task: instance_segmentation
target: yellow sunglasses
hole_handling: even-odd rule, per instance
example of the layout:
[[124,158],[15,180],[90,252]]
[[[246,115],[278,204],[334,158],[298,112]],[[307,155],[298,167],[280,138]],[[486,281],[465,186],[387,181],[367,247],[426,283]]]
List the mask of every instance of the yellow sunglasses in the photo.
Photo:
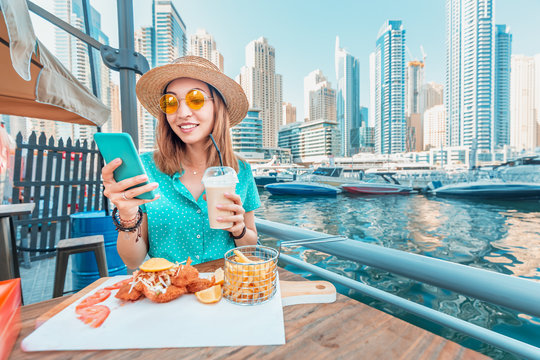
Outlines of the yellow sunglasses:
[[193,110],[197,110],[201,109],[204,105],[206,100],[211,100],[214,98],[206,96],[201,90],[195,89],[191,89],[186,95],[184,99],[178,99],[175,95],[171,94],[164,94],[160,99],[160,109],[166,114],[170,115],[176,113],[179,107],[181,100],[185,100],[187,106]]

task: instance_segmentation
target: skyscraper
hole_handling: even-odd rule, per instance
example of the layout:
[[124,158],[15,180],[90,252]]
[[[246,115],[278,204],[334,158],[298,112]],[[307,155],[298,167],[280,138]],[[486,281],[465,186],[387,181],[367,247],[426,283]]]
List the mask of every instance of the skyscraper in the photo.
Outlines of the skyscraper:
[[316,69],[308,74],[304,79],[304,120],[307,121],[310,119],[309,113],[310,107],[310,102],[309,97],[311,91],[315,91],[319,87],[316,85],[327,81],[326,77],[325,77],[320,69]]
[[369,125],[370,120],[372,116],[370,113],[368,108],[361,106],[360,108],[361,122],[361,126],[359,130],[359,139],[360,143],[359,150],[361,152],[368,152],[372,153],[374,150],[374,136],[373,138],[374,127]]
[[369,80],[370,96],[369,109],[372,109],[369,112],[368,126],[374,129],[375,123],[375,101],[376,95],[375,97],[376,92],[375,87],[376,87],[375,74],[375,52],[371,52],[369,56]]
[[223,73],[224,70],[224,59],[222,54],[217,50],[216,43],[211,35],[204,29],[197,29],[197,32],[190,37],[190,45],[189,54],[202,57],[210,61],[216,65]]
[[405,93],[405,31],[401,21],[386,21],[380,29],[376,43],[375,60],[375,109],[375,149],[376,153],[388,154],[404,152],[406,143]]
[[[87,44],[55,26],[55,55],[70,72],[83,84],[92,91],[91,72]],[[53,11],[56,16],[82,31],[85,33],[85,29],[82,0],[55,0]],[[93,58],[95,65],[96,89],[97,97],[107,106],[111,106],[111,86],[110,69],[103,64],[98,50],[92,49],[90,54]],[[92,136],[96,131],[95,126],[66,124],[52,124],[45,128],[45,132],[58,138],[68,138],[92,141]],[[90,35],[105,45],[109,45],[109,38],[101,31],[101,14],[90,5]],[[108,131],[111,126],[110,121],[103,125],[103,130]]]
[[430,82],[423,85],[421,90],[420,101],[420,113],[423,114],[427,110],[434,106],[443,104],[443,99],[444,87],[442,84],[438,84],[434,82]]
[[421,108],[421,92],[424,80],[424,62],[422,61],[414,60],[407,63],[405,75],[405,100],[406,130],[406,151],[423,151],[423,132]]
[[152,37],[153,50],[152,57],[152,68],[170,63],[177,58],[187,54],[187,48],[186,27],[175,7],[172,0],[154,0],[152,7],[152,19],[153,21],[152,26],[153,30]]
[[354,154],[358,144],[353,147],[351,143],[351,131],[361,123],[360,116],[360,67],[358,59],[354,57],[344,49],[340,47],[339,41],[339,37],[336,37],[335,56],[335,68],[337,81],[336,106],[337,121],[341,138],[341,156],[350,156]]
[[447,0],[446,6],[447,24],[447,66],[445,98],[447,120],[447,144],[451,146],[471,146],[476,142],[478,149],[491,150],[493,143],[493,112],[492,107],[493,81],[493,0]]
[[304,78],[304,98],[305,102],[304,106],[306,115],[305,120],[310,121],[324,119],[336,121],[336,92],[323,74],[321,70],[317,69]]
[[[281,104],[283,104],[283,76],[280,74],[276,74],[275,77],[275,99],[281,99]],[[279,117],[278,119],[279,123],[277,124],[283,124],[284,122],[283,115],[283,111],[282,111],[278,114]],[[278,129],[279,131],[279,127],[278,125]]]
[[256,109],[249,109],[245,117],[242,122],[231,129],[232,146],[234,151],[242,154],[243,157],[248,158],[250,153],[255,153],[261,150],[262,146],[262,121],[260,117],[260,111]]
[[275,48],[269,44],[266,38],[262,37],[251,42],[246,46],[245,53],[246,65],[242,67],[241,71],[237,79],[247,96],[250,107],[260,109],[263,126],[263,146],[269,148],[277,148],[278,134],[279,127],[282,122],[282,77],[275,72]]
[[296,108],[292,104],[287,102],[283,102],[282,105],[282,117],[283,121],[282,125],[286,125],[287,124],[296,122]]
[[[187,48],[186,27],[171,0],[153,0],[152,7],[152,26],[142,27],[135,31],[134,36],[135,50],[145,56],[152,68],[167,64],[178,58],[187,54]],[[138,103],[137,109],[138,125],[138,135],[139,151],[142,152],[152,151],[155,147],[155,129],[158,121]]]
[[119,85],[115,84],[111,84],[111,126],[110,132],[122,132],[122,123],[120,107],[120,90]]
[[407,117],[407,125],[406,148],[406,152],[418,152],[423,151],[423,141],[424,133],[423,135],[424,128],[422,122],[422,114],[418,113],[413,113]]
[[[155,129],[158,121],[137,101],[138,134],[138,147],[140,152],[145,152],[152,151],[155,146]],[[152,64],[153,44],[152,40],[153,38],[153,27],[142,27],[134,32],[135,42],[135,50],[145,56],[150,64]]]
[[511,59],[511,98],[510,109],[511,113],[510,138],[510,144],[517,150],[529,150],[537,146],[536,138],[537,128],[535,102],[535,69],[535,58],[522,55],[513,55]]
[[424,112],[423,131],[424,135],[423,140],[425,150],[432,148],[440,148],[445,145],[446,139],[446,119],[445,108],[443,104],[437,105],[428,109]]
[[134,46],[135,50],[144,56],[147,60],[150,65],[153,63],[152,57],[153,51],[153,41],[152,43],[153,35],[153,28],[148,26],[149,27],[141,27],[137,30],[134,31]]
[[412,114],[417,113],[421,113],[420,105],[421,93],[421,89],[423,85],[424,79],[424,62],[415,60],[408,62],[406,72],[405,101],[405,113],[408,118]]
[[510,144],[510,81],[511,59],[511,53],[512,35],[506,25],[496,25],[495,36],[494,92],[494,135],[493,144],[495,148]]

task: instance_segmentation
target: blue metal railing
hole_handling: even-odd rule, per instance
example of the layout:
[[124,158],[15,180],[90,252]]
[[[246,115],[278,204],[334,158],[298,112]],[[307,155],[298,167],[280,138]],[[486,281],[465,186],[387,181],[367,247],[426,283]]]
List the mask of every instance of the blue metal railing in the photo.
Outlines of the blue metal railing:
[[[459,293],[535,316],[540,316],[540,284],[529,280],[419,255],[352,240],[346,240],[337,242],[308,244],[303,246],[387,271],[392,273]],[[504,350],[526,358],[540,359],[540,348],[525,343],[413,302],[377,289],[370,286],[307,263],[287,255],[281,254],[280,259],[328,280],[336,282],[374,298],[394,305],[416,315],[463,333]],[[329,235],[292,226],[265,220],[257,219],[256,223],[258,232],[282,240],[291,240],[322,237]]]

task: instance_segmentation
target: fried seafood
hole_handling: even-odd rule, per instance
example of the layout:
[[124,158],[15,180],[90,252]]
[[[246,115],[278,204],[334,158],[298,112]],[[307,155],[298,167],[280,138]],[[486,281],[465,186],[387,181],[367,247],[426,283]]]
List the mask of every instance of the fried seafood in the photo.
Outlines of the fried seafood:
[[190,283],[199,278],[199,273],[197,269],[190,265],[179,265],[176,270],[172,278],[172,284],[176,286],[183,287],[187,287]]
[[184,287],[178,287],[173,285],[169,285],[166,289],[159,289],[153,290],[146,287],[145,286],[144,295],[151,301],[159,303],[163,303],[171,301],[181,296],[182,295],[187,293],[187,289]]
[[135,289],[135,286],[131,286],[133,285],[129,283],[122,285],[115,296],[116,298],[127,301],[135,301],[142,297],[143,293],[140,291]]
[[197,269],[190,265],[191,261],[188,257],[186,265],[175,265],[163,259],[153,258],[143,264],[133,275],[132,281],[121,286],[119,291],[115,296],[120,299],[133,301],[137,300],[143,296],[154,302],[162,303],[171,301],[186,293],[195,293],[209,288],[214,285],[214,279],[203,279],[199,278],[199,273]]
[[207,279],[197,278],[188,284],[187,288],[188,292],[193,293],[201,291],[209,288],[213,286],[215,283],[211,280]]

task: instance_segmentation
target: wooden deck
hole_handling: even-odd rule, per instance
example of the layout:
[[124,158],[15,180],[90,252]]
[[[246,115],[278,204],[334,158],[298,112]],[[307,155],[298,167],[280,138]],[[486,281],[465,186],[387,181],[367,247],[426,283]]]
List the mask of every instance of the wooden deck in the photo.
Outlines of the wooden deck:
[[[308,304],[288,306],[283,309],[285,326],[286,344],[281,346],[214,347],[197,348],[137,349],[130,350],[66,352],[59,351],[27,353],[20,351],[20,341],[34,329],[36,319],[69,297],[63,297],[25,306],[21,310],[22,329],[9,359],[155,359],[198,359],[202,358],[223,359],[243,359],[247,358],[262,359],[350,359],[358,358],[371,359],[487,359],[487,357],[399,319],[339,294],[336,302],[329,304]],[[223,260],[197,265],[200,272],[209,272],[222,265]],[[280,268],[280,279],[292,281],[306,279]]]

